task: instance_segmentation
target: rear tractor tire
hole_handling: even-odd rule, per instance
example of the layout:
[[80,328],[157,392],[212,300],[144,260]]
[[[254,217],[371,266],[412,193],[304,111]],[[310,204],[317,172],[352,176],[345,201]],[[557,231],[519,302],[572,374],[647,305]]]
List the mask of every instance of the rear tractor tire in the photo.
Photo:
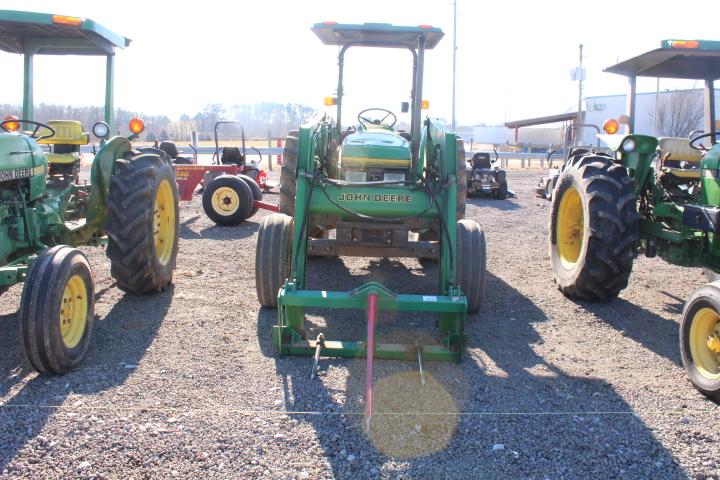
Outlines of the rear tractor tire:
[[156,293],[165,290],[172,281],[178,249],[178,195],[174,172],[168,160],[153,153],[131,151],[126,154],[126,159],[117,161],[116,173],[112,177],[108,202],[109,212],[106,228],[109,237],[107,253],[111,263],[111,274],[121,290],[137,295]]
[[202,202],[205,213],[216,225],[227,226],[237,226],[251,216],[253,208],[253,192],[247,181],[238,176],[230,175],[220,175],[211,181],[204,189]]
[[476,313],[480,308],[484,294],[486,282],[486,244],[483,230],[479,224],[472,220],[463,219],[457,222],[456,247],[457,256],[456,264],[458,284],[467,301],[467,313]]
[[279,195],[279,212],[293,217],[295,209],[296,183],[296,171],[298,147],[298,139],[299,131],[295,130],[289,132],[286,138],[283,154],[283,163],[281,169]]
[[456,140],[456,168],[457,190],[456,221],[458,221],[465,218],[467,195],[467,176],[464,143],[462,139],[458,137]]
[[680,325],[680,347],[682,362],[692,384],[700,392],[716,401],[720,401],[720,282],[712,282],[702,286],[695,291],[685,305]]
[[81,251],[62,245],[41,252],[32,267],[24,285],[19,313],[20,337],[27,358],[32,367],[41,374],[64,374],[76,368],[82,361],[89,347],[93,324],[95,291],[90,267],[87,259]]
[[558,178],[552,201],[552,211],[550,231],[550,251],[554,278],[560,290],[568,297],[586,300],[607,300],[616,296],[627,286],[632,267],[639,235],[639,219],[636,199],[631,182],[624,167],[613,163],[612,159],[604,155],[584,154],[573,158]]
[[290,266],[292,248],[291,244],[293,235],[293,218],[286,215],[276,213],[265,217],[259,228],[256,252],[255,272],[257,296],[261,306],[269,308],[276,308],[278,292],[292,272]]

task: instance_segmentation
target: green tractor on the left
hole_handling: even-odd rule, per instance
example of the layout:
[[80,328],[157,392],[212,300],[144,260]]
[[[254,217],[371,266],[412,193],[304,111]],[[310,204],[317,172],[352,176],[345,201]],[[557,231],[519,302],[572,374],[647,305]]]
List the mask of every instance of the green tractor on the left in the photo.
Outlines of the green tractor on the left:
[[[129,45],[129,40],[110,31],[91,20],[57,15],[0,10],[0,50],[24,55],[24,91],[22,119],[8,117],[0,123],[0,294],[16,283],[24,282],[19,312],[20,342],[32,367],[40,373],[61,374],[70,371],[82,361],[88,349],[94,320],[95,288],[88,260],[76,246],[106,244],[112,276],[123,291],[141,295],[163,291],[171,283],[178,247],[178,196],[173,170],[166,153],[153,149],[133,149],[131,142],[145,127],[140,119],[130,120],[130,137],[116,136],[108,138],[114,128],[113,87],[114,50]],[[90,184],[80,182],[80,146],[89,144],[90,138],[78,120],[50,120],[44,123],[33,120],[33,59],[36,54],[75,55],[99,55],[107,57],[105,120],[96,123],[92,131],[100,140],[89,174]]]

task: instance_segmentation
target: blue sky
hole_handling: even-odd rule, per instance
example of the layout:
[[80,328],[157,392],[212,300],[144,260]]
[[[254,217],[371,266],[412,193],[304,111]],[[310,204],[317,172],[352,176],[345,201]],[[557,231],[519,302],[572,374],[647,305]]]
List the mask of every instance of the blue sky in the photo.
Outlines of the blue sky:
[[[426,58],[425,97],[431,101],[429,115],[449,119],[451,114],[452,28],[452,2],[419,0],[345,0],[194,2],[160,0],[122,3],[91,0],[3,0],[0,8],[76,15],[92,19],[134,41],[129,48],[117,54],[116,105],[147,113],[176,117],[183,113],[193,114],[208,103],[219,102],[227,105],[265,101],[296,102],[320,108],[323,97],[335,92],[337,48],[322,45],[310,30],[313,23],[328,20],[351,23],[380,22],[409,25],[428,24],[441,27],[447,35]],[[570,81],[570,71],[578,62],[578,44],[583,43],[587,77],[586,96],[625,93],[625,79],[601,71],[618,61],[658,46],[663,38],[719,39],[708,16],[714,5],[707,0],[690,3],[645,0],[613,4],[593,2],[547,1],[493,2],[458,0],[457,79],[457,119],[459,124],[487,123],[560,113],[577,108],[577,83]],[[383,105],[398,111],[410,88],[408,55],[397,52],[352,52],[347,61],[348,99],[354,109]],[[36,60],[36,102],[102,104],[103,62],[98,59],[45,57]],[[0,104],[21,102],[22,64],[20,56],[0,53]],[[663,81],[661,89],[691,87],[692,83]],[[639,83],[640,90],[655,91],[654,78]]]

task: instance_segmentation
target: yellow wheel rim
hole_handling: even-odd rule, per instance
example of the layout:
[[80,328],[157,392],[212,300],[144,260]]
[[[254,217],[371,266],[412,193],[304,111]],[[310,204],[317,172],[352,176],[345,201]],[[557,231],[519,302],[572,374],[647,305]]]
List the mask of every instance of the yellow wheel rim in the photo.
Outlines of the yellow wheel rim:
[[172,256],[175,240],[176,231],[175,218],[175,205],[172,187],[167,180],[163,180],[160,184],[157,191],[154,208],[154,243],[158,260],[161,264],[166,265]]
[[720,317],[714,309],[706,307],[701,309],[696,312],[692,319],[689,336],[689,343],[692,360],[700,374],[707,379],[714,380],[720,379]]
[[223,216],[229,216],[235,213],[239,207],[240,201],[239,197],[236,191],[229,187],[220,187],[212,194],[212,204],[214,211]]
[[580,255],[583,240],[584,226],[584,219],[583,208],[580,195],[578,191],[575,187],[571,186],[565,190],[561,198],[557,216],[556,237],[558,253],[562,264],[567,268],[571,268],[577,261]]
[[88,311],[88,294],[85,283],[82,277],[76,274],[70,277],[64,289],[62,300],[60,316],[60,329],[63,342],[67,348],[74,348],[80,341],[85,331]]

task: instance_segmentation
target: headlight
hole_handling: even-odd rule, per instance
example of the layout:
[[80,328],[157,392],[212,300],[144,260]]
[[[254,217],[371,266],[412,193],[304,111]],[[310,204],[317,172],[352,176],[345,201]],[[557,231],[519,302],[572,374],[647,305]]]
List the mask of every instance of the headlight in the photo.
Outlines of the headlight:
[[628,152],[632,152],[636,148],[637,144],[634,138],[626,138],[622,143],[621,147],[622,147],[623,151]]
[[101,121],[94,124],[92,129],[94,136],[101,139],[107,137],[109,133],[109,127],[107,123]]

